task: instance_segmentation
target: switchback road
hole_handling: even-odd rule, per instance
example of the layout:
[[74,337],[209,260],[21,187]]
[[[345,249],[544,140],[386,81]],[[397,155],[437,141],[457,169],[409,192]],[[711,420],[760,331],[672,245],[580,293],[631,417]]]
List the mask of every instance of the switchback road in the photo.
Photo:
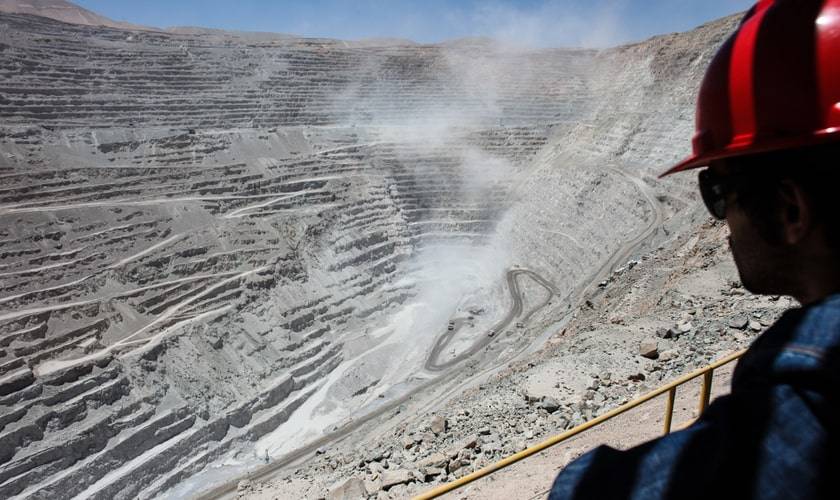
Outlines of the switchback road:
[[521,318],[522,322],[526,321],[533,313],[546,306],[553,296],[558,293],[554,286],[535,272],[524,269],[515,269],[507,272],[506,278],[512,301],[511,309],[504,318],[494,325],[491,330],[494,334],[490,336],[489,331],[484,334],[468,349],[447,361],[443,362],[439,360],[441,354],[451,342],[460,329],[460,324],[443,334],[435,343],[425,364],[425,369],[432,371],[439,371],[450,367],[472,356],[487,346],[496,338],[502,335],[504,330],[509,327],[512,322],[523,314],[523,299],[517,279],[520,276],[528,276],[549,291],[548,298]]

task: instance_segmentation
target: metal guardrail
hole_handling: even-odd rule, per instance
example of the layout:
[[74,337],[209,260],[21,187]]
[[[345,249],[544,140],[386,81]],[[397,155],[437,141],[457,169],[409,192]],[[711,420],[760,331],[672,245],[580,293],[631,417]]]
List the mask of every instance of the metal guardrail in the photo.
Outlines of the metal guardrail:
[[[665,414],[664,435],[671,432],[672,421],[676,390],[680,386],[698,377],[703,376],[699,405],[699,415],[708,405],[710,397],[714,370],[740,358],[747,350],[742,350],[725,357],[712,364],[683,376],[653,391],[574,428],[555,436],[504,459],[449,483],[442,485],[417,496],[412,500],[427,500],[436,498],[496,472],[502,469],[577,435],[655,398],[667,392],[668,396]],[[694,421],[690,421],[680,428],[689,426]]]

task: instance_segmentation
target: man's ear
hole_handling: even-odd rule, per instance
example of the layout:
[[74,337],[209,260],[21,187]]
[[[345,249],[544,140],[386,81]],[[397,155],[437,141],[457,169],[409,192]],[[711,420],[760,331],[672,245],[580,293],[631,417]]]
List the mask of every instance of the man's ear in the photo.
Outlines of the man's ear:
[[779,187],[779,195],[780,221],[782,225],[782,234],[786,244],[795,245],[803,241],[809,234],[812,229],[813,211],[809,198],[798,184],[790,180],[783,180]]

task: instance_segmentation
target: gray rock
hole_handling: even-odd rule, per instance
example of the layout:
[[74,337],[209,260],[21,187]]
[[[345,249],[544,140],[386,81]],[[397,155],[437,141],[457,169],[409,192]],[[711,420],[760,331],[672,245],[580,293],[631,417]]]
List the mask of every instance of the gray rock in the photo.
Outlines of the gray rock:
[[433,433],[437,435],[444,433],[447,429],[448,424],[446,419],[439,415],[435,415],[431,420],[430,424],[430,428]]
[[329,489],[327,497],[328,500],[355,500],[361,498],[365,498],[368,494],[363,480],[356,477],[351,477],[345,481],[335,485]]
[[364,486],[367,496],[371,496],[377,494],[382,488],[382,484],[381,480],[377,478],[378,479],[372,480],[364,480]]
[[757,321],[751,320],[753,321],[749,321],[749,329],[755,332],[759,332],[763,330],[763,326]]
[[482,450],[486,453],[499,453],[502,449],[502,445],[498,441],[494,440],[482,444]]
[[686,333],[690,332],[693,328],[693,326],[691,322],[686,322],[682,323],[677,326],[677,330],[681,333]]
[[434,467],[424,467],[423,470],[427,477],[427,479],[437,477],[445,474],[446,472],[444,468]]
[[668,339],[673,337],[673,330],[671,329],[662,328],[658,328],[655,333],[657,337],[665,339]]
[[542,396],[535,394],[527,392],[523,394],[524,396],[525,401],[530,404],[541,402]]
[[749,318],[742,316],[737,317],[729,321],[728,326],[734,329],[742,330],[746,329],[749,324]]
[[421,467],[433,467],[440,468],[444,467],[447,463],[447,457],[443,454],[439,452],[436,452],[422,460],[417,464]]
[[661,353],[660,352],[659,359],[661,361],[669,361],[675,359],[679,357],[679,354],[677,350],[671,349],[670,350],[666,350]]
[[526,449],[527,445],[525,440],[520,438],[515,438],[517,439],[513,439],[511,443],[511,447],[514,452],[518,452]]
[[659,356],[658,349],[658,345],[656,339],[644,339],[640,344],[639,350],[639,354],[644,357],[650,359],[655,359]]
[[390,450],[380,448],[372,452],[374,453],[365,460],[368,462],[378,462],[386,458],[389,458],[391,454]]
[[554,413],[556,411],[560,408],[560,403],[554,399],[549,397],[545,397],[539,404],[539,408],[543,409],[550,413]]
[[381,477],[382,488],[386,490],[396,485],[411,482],[413,477],[410,471],[403,469],[390,470],[383,473]]
[[432,433],[428,432],[424,432],[415,438],[415,442],[418,443],[430,443],[430,444],[435,442],[435,435]]
[[478,443],[478,437],[474,435],[466,438],[459,442],[456,447],[459,448],[459,451],[465,449],[473,449],[477,447]]

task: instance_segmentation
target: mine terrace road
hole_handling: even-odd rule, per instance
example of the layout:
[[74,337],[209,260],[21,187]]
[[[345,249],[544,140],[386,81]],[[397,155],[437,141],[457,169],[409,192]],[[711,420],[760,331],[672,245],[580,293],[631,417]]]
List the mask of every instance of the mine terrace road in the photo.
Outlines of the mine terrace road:
[[549,294],[546,300],[530,311],[527,316],[521,319],[524,323],[532,314],[546,306],[557,291],[552,284],[533,271],[522,269],[515,269],[507,272],[507,281],[512,300],[512,307],[506,316],[491,328],[495,335],[484,334],[469,348],[446,362],[439,362],[440,354],[450,343],[460,328],[460,324],[440,337],[436,342],[425,364],[425,369],[432,371],[439,371],[450,367],[472,356],[487,346],[496,338],[500,337],[505,329],[517,318],[523,314],[523,303],[522,296],[517,279],[520,275],[528,276],[548,290]]

